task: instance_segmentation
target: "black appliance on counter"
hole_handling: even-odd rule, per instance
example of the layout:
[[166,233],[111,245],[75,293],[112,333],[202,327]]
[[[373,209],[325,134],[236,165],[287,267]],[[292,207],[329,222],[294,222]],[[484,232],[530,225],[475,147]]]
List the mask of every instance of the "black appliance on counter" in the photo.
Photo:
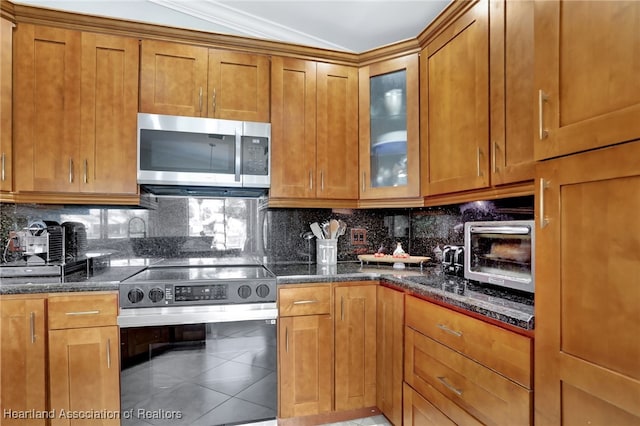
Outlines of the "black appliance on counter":
[[65,255],[67,259],[74,259],[79,258],[85,255],[87,251],[88,242],[87,241],[87,234],[85,225],[79,222],[74,222],[68,221],[62,223],[62,228],[64,229]]
[[450,245],[446,245],[443,250],[443,259],[442,264],[443,270],[446,274],[464,277],[464,253],[465,249],[464,246]]

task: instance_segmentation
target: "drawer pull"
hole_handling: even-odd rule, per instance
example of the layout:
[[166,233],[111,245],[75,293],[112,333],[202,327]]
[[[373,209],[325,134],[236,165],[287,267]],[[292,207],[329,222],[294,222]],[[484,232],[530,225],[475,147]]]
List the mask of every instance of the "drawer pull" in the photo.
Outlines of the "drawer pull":
[[295,301],[294,300],[293,305],[299,305],[308,304],[319,303],[319,301],[317,300],[301,300],[299,301]]
[[444,376],[439,376],[438,379],[442,384],[450,390],[455,393],[459,396],[462,396],[463,392],[463,391],[456,388],[450,384]]
[[98,310],[95,310],[91,311],[87,311],[71,312],[67,312],[66,315],[69,316],[74,316],[91,315],[95,315],[100,314],[100,311]]
[[457,337],[462,337],[463,333],[462,332],[453,330],[447,327],[446,325],[442,324],[437,324],[437,327],[444,331]]

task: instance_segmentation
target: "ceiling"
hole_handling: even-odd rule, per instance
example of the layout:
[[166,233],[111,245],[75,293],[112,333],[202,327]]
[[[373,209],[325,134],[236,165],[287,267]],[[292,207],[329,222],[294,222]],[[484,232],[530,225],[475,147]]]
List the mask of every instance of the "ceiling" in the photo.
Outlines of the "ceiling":
[[370,0],[345,1],[331,0],[292,0],[282,1],[260,0],[234,0],[226,1],[204,0],[11,0],[14,3],[87,14],[203,31],[263,39],[347,52],[360,53],[382,46],[417,37],[452,0],[400,0],[396,1]]

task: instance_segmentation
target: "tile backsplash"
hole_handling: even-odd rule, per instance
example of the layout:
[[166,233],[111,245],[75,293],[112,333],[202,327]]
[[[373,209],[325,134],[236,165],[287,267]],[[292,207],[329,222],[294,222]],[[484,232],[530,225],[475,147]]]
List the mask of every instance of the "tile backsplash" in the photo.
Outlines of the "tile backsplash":
[[[533,196],[491,201],[484,201],[430,208],[384,209],[303,209],[263,208],[257,200],[172,198],[162,199],[156,210],[78,206],[58,206],[2,204],[0,208],[0,239],[4,250],[10,230],[23,229],[31,220],[80,221],[87,227],[89,252],[109,252],[118,257],[165,257],[258,255],[268,262],[315,262],[315,240],[302,238],[304,233],[310,231],[310,224],[314,222],[322,223],[331,219],[341,219],[347,226],[345,234],[338,239],[338,261],[357,260],[357,254],[374,252],[384,248],[391,254],[399,241],[408,254],[433,257],[434,248],[448,244],[463,244],[463,222],[481,220],[533,219]],[[5,252],[3,258],[11,259],[11,254]]]

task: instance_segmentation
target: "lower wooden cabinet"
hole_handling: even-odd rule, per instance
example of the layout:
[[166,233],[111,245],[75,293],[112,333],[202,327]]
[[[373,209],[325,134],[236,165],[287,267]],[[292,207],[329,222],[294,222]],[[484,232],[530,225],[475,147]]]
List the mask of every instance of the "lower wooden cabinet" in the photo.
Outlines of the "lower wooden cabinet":
[[405,293],[383,286],[378,286],[377,291],[377,346],[376,351],[377,361],[376,398],[377,406],[392,424],[398,426],[402,425],[403,383],[404,305]]
[[[495,424],[530,425],[532,421],[532,408],[533,392],[529,385],[531,376],[532,358],[532,343],[530,338],[503,329],[411,296],[406,296],[405,350],[405,383],[456,424]],[[407,406],[404,411],[404,424],[412,424],[412,412]]]
[[46,410],[46,358],[45,297],[2,296],[0,300],[0,412],[2,425],[46,425],[46,419],[32,419],[27,420],[18,417],[23,413],[31,411],[42,412]]
[[89,422],[93,425],[120,425],[119,416],[112,414],[120,412],[120,390],[119,333],[117,325],[117,293],[83,293],[70,295],[66,294],[50,295],[48,304],[49,344],[48,354],[49,362],[49,408],[57,413],[68,412],[71,416],[56,415],[51,421],[51,426],[76,424],[77,420],[72,415],[86,413],[104,413],[100,419],[93,419]]

